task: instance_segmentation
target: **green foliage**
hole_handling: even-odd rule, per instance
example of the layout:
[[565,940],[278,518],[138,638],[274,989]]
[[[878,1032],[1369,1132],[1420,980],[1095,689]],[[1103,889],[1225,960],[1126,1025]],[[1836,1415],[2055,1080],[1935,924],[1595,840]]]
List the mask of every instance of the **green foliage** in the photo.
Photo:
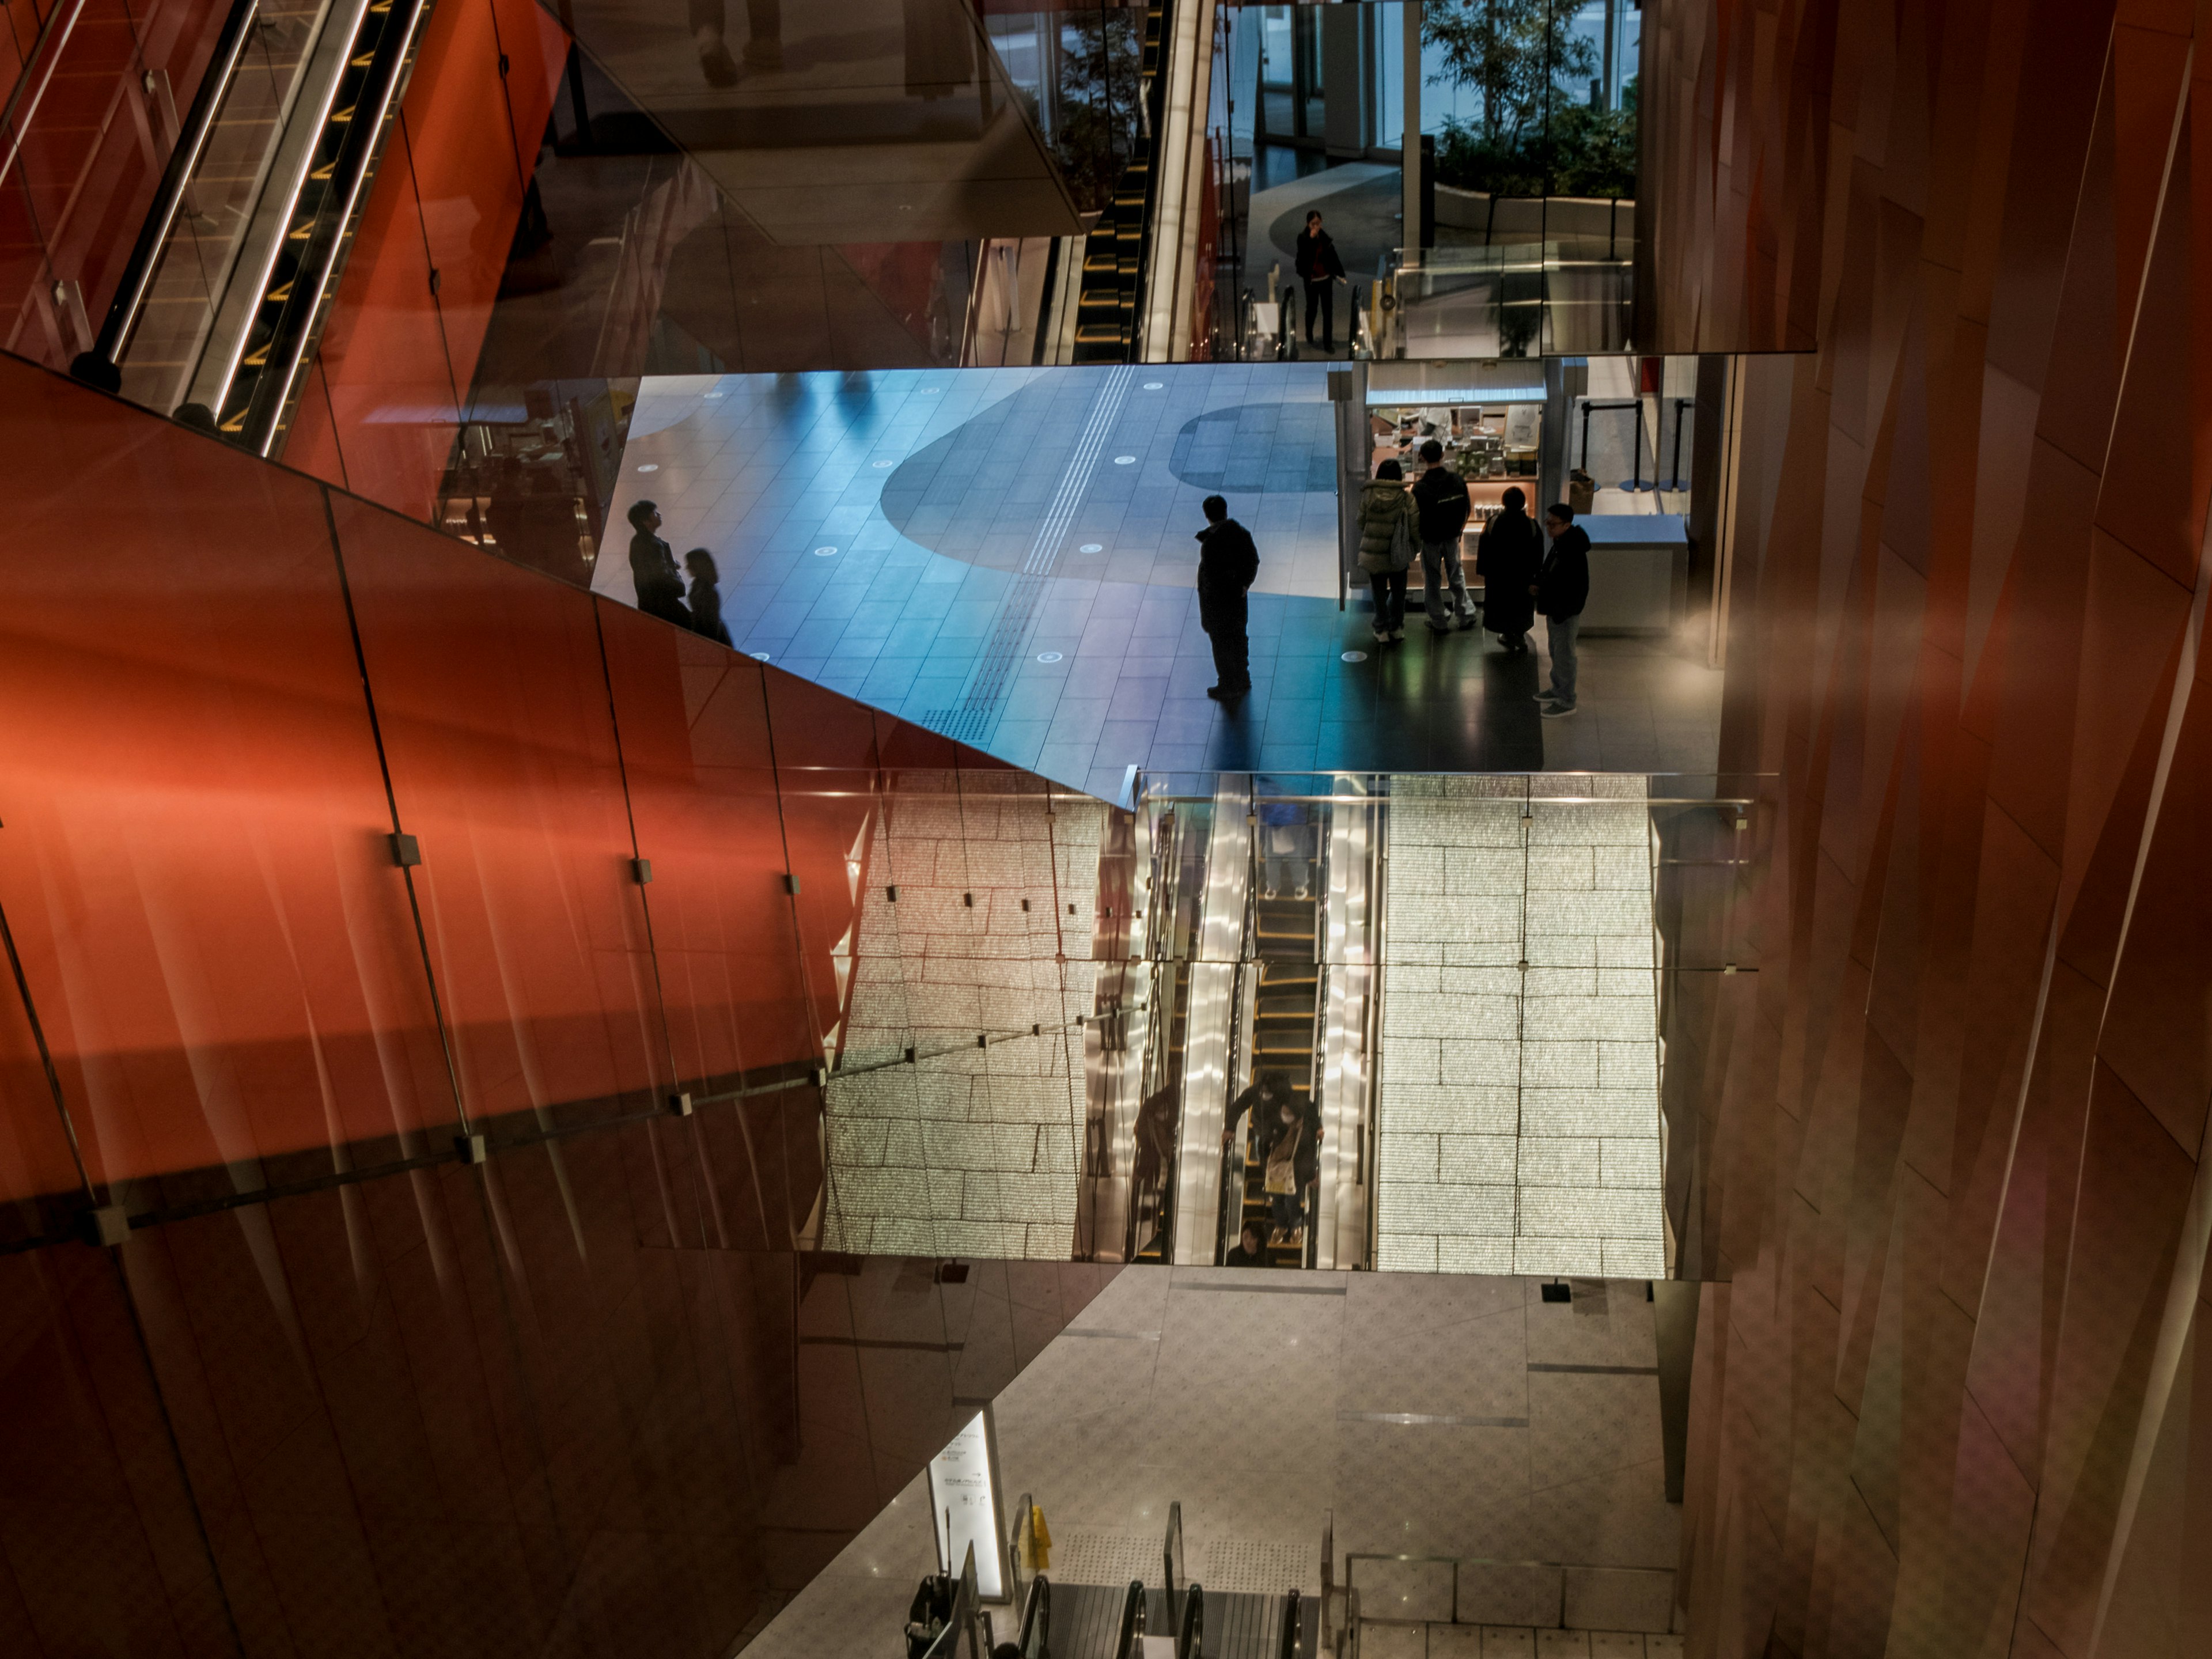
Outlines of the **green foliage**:
[[1586,102],[1588,84],[1600,66],[1595,44],[1571,28],[1582,0],[1431,0],[1424,13],[1425,37],[1443,48],[1446,67],[1439,80],[1480,92],[1483,109],[1474,120],[1448,119],[1437,145],[1437,179],[1444,185],[1500,195],[1622,197],[1635,193],[1637,165],[1636,86],[1628,82],[1620,110],[1597,110]]
[[[1109,204],[1115,184],[1131,157],[1139,129],[1141,12],[1117,9],[1074,13],[1065,27],[1073,37],[1060,61],[1060,122],[1051,138],[1051,148],[1081,211],[1097,211]],[[1042,14],[1041,27],[1057,24],[1061,14]]]

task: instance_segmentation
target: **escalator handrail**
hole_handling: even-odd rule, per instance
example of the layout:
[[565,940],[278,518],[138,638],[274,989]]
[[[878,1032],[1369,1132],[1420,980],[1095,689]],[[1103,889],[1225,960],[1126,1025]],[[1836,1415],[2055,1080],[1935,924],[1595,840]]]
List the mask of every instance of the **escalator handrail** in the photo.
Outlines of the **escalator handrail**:
[[1050,1586],[1046,1576],[1042,1573],[1033,1576],[1025,1598],[1018,1634],[1018,1644],[1024,1659],[1043,1659],[1049,1652],[1050,1623]]
[[1181,1625],[1177,1636],[1176,1652],[1178,1659],[1201,1659],[1204,1626],[1203,1611],[1204,1595],[1202,1586],[1194,1582],[1187,1587]]
[[150,290],[165,246],[215,125],[215,117],[241,62],[258,9],[258,0],[234,0],[182,127],[90,355],[112,366],[118,362]]
[[1302,1605],[1300,1590],[1293,1587],[1286,1595],[1277,1659],[1297,1659],[1302,1635]]
[[377,40],[356,108],[366,116],[352,122],[334,160],[331,196],[316,226],[266,349],[270,375],[253,388],[243,418],[245,447],[265,456],[273,446],[332,298],[331,289],[382,147],[387,125],[396,111],[432,0],[394,0],[395,9],[404,9]]
[[1142,1580],[1132,1580],[1125,1596],[1124,1607],[1115,1650],[1115,1659],[1134,1659],[1137,1638],[1144,1633],[1146,1603],[1146,1590]]

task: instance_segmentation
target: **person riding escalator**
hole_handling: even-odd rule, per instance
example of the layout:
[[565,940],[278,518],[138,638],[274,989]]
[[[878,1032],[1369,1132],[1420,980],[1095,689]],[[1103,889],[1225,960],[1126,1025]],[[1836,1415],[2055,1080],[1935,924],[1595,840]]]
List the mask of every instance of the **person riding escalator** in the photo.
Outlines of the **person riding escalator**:
[[1301,1104],[1284,1074],[1273,1070],[1264,1073],[1231,1103],[1224,1146],[1232,1144],[1238,1122],[1247,1109],[1252,1110],[1255,1155],[1264,1171],[1264,1188],[1272,1213],[1273,1231],[1268,1243],[1278,1247],[1296,1243],[1304,1224],[1304,1193],[1316,1180],[1321,1127],[1317,1108]]

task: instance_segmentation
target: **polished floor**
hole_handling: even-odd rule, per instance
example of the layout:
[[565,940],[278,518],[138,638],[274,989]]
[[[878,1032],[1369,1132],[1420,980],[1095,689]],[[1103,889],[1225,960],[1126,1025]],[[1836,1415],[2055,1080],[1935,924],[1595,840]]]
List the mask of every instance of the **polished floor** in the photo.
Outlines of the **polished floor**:
[[[1318,1593],[1322,1533],[1331,1528],[1338,1571],[1362,1590],[1364,1654],[1670,1655],[1680,1515],[1664,1499],[1655,1327],[1641,1282],[1578,1281],[1572,1304],[1543,1303],[1536,1282],[1513,1279],[1137,1267],[1124,1269],[994,1402],[1008,1499],[1027,1493],[1044,1513],[1054,1542],[1048,1574],[1059,1583],[1155,1581],[1170,1504],[1180,1503],[1189,1577],[1218,1590]],[[890,1650],[915,1583],[933,1559],[924,1484],[917,1479],[745,1648],[748,1659],[798,1659]]]
[[[1416,618],[1403,644],[1377,649],[1364,594],[1340,608],[1325,365],[1297,363],[1037,371],[1024,369],[655,379],[644,381],[613,506],[617,526],[632,501],[654,500],[674,550],[706,546],[720,561],[725,616],[739,648],[1065,783],[1114,798],[1128,769],[1711,771],[1717,750],[1721,674],[1703,665],[1701,618],[1680,641],[1595,637],[1583,641],[1580,712],[1570,720],[1540,721],[1534,702],[1545,662],[1507,654],[1480,633],[1430,635]],[[1218,490],[1256,536],[1262,565],[1250,602],[1252,696],[1226,708],[1204,696],[1215,674],[1193,590],[1200,501]],[[622,538],[611,534],[593,586],[625,602],[635,597]]]

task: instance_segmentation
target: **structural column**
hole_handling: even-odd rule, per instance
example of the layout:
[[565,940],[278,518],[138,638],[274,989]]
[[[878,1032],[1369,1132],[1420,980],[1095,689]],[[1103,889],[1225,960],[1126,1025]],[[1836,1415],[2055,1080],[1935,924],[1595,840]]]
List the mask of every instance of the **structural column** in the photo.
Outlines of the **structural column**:
[[1410,268],[1421,264],[1421,40],[1423,16],[1422,0],[1406,0],[1401,7],[1402,34],[1403,128],[1401,157],[1403,216],[1401,240],[1404,266]]

